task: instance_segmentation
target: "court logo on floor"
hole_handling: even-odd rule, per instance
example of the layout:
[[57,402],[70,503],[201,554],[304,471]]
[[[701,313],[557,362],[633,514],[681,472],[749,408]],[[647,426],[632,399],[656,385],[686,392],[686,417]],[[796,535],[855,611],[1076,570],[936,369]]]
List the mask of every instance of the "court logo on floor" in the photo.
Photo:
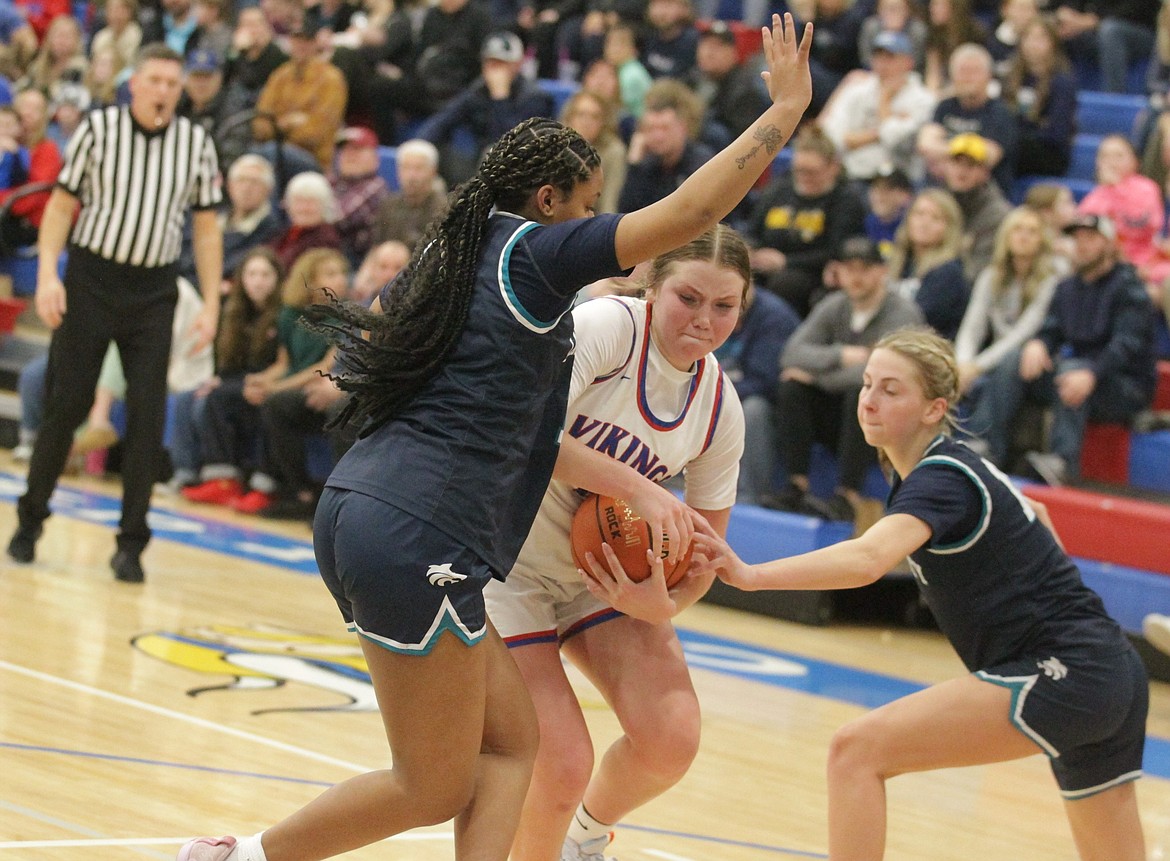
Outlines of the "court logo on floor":
[[253,714],[286,711],[378,711],[367,667],[358,642],[351,637],[337,638],[310,634],[271,626],[236,627],[225,625],[209,625],[173,632],[161,631],[138,635],[131,644],[141,652],[168,663],[201,674],[232,677],[228,682],[191,688],[186,692],[192,696],[215,692],[251,692],[276,689],[294,683],[325,691],[335,696],[339,701],[312,705],[271,706],[253,710]]

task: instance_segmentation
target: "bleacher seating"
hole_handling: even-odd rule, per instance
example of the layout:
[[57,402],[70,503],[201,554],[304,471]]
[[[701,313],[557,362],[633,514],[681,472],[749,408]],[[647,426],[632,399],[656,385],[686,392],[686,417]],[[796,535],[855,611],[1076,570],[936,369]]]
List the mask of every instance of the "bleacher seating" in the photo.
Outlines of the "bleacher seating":
[[1102,135],[1114,133],[1133,134],[1138,118],[1147,106],[1147,99],[1143,96],[1137,95],[1082,91],[1077,95],[1076,126],[1078,133],[1093,135]]
[[396,169],[396,147],[382,145],[378,147],[379,163],[378,173],[384,180],[391,190],[396,191],[399,189],[398,179]]
[[553,112],[553,117],[558,119],[565,104],[571,96],[575,94],[580,87],[579,83],[575,81],[564,81],[549,79],[538,79],[537,84],[542,90],[552,96],[554,105]]
[[1103,138],[1102,135],[1079,133],[1074,137],[1069,167],[1065,176],[1073,179],[1093,181],[1095,176],[1095,162],[1097,150]]

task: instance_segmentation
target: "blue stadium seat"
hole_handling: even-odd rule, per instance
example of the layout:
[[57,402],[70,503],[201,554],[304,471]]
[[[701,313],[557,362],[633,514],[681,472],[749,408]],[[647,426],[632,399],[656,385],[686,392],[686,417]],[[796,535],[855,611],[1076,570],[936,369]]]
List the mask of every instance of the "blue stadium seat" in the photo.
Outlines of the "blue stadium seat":
[[562,81],[542,78],[537,80],[537,85],[545,92],[552,96],[554,104],[553,109],[553,118],[558,118],[566,101],[579,89],[580,85],[577,81]]
[[1103,135],[1086,134],[1078,133],[1074,139],[1069,167],[1066,173],[1067,178],[1092,181],[1095,177],[1095,165],[1096,151],[1102,140]]
[[399,190],[398,179],[396,169],[396,147],[382,145],[378,147],[379,163],[378,173],[384,180],[391,190]]
[[1076,114],[1077,130],[1081,134],[1100,135],[1116,133],[1132,136],[1138,117],[1147,107],[1147,100],[1144,96],[1090,91],[1080,91],[1077,97],[1077,110]]

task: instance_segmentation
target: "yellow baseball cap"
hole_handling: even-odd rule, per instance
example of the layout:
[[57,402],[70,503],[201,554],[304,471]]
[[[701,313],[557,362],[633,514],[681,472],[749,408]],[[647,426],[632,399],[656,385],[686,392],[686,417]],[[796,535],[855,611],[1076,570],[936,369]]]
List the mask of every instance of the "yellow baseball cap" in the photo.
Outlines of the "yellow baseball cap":
[[988,149],[986,139],[975,133],[961,133],[952,138],[949,144],[949,155],[953,157],[964,156],[980,164],[986,164],[988,160]]

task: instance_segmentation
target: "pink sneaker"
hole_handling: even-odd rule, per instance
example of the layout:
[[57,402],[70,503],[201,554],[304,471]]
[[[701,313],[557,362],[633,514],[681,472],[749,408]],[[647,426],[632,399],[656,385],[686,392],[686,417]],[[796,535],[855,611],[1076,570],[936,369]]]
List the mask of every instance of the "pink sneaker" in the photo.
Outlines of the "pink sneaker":
[[202,837],[189,840],[179,851],[176,861],[225,861],[234,850],[237,842],[235,837],[228,836],[218,838]]

